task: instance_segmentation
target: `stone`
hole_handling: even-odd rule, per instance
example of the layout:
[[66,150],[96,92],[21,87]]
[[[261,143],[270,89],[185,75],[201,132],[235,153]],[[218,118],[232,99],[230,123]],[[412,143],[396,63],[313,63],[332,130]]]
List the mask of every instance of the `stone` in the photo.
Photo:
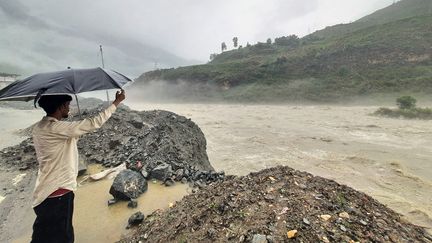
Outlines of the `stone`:
[[144,218],[144,214],[140,211],[135,213],[129,217],[128,222],[129,226],[132,226],[140,224],[142,221],[143,223]]
[[296,235],[298,231],[296,230],[291,230],[287,232],[287,237],[290,239],[296,237]]
[[147,179],[149,175],[149,174],[146,169],[142,168],[144,169],[141,169],[141,173],[143,177]]
[[112,140],[110,141],[109,141],[108,145],[111,150],[116,148],[117,147],[121,145],[121,142],[118,140]]
[[138,206],[138,202],[134,200],[130,200],[127,206],[129,207],[127,208],[136,208]]
[[330,243],[329,239],[325,236],[323,236],[322,239],[322,241],[326,243]]
[[266,236],[267,235],[255,234],[252,239],[251,243],[266,243],[268,242]]
[[339,217],[346,219],[350,218],[349,217],[349,214],[346,212],[341,212],[340,214],[339,212]]
[[307,225],[310,225],[310,221],[306,218],[303,218],[303,223]]
[[320,218],[324,220],[324,221],[328,221],[331,217],[331,215],[320,215]]
[[115,178],[109,192],[114,198],[122,200],[128,200],[136,198],[147,190],[148,186],[147,181],[140,173],[127,169],[120,172]]
[[173,186],[175,184],[174,180],[171,179],[171,178],[167,178],[169,179],[165,180],[164,185],[170,187],[168,186]]
[[184,173],[184,170],[182,169],[178,169],[175,173],[175,175],[177,179],[178,180],[179,180],[183,177]]
[[161,181],[164,181],[172,175],[172,170],[171,165],[169,165],[165,163],[162,164],[154,168],[150,173],[150,177]]
[[268,243],[272,243],[275,242],[274,237],[270,235],[268,235],[266,236]]
[[360,223],[365,226],[367,225],[367,222],[363,220],[360,220]]
[[181,180],[181,183],[186,184],[188,183],[188,181],[184,176]]
[[133,116],[128,122],[133,126],[138,129],[142,129],[144,126],[144,124],[140,116],[136,115],[137,116]]
[[340,225],[340,229],[344,232],[346,232],[346,227],[344,225]]

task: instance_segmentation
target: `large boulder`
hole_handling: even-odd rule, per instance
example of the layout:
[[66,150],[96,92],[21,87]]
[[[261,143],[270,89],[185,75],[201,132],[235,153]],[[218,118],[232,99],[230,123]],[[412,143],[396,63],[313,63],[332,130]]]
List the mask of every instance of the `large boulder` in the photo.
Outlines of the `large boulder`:
[[148,185],[147,181],[140,173],[127,169],[120,172],[115,178],[109,192],[115,199],[128,200],[138,198],[138,196],[147,191]]

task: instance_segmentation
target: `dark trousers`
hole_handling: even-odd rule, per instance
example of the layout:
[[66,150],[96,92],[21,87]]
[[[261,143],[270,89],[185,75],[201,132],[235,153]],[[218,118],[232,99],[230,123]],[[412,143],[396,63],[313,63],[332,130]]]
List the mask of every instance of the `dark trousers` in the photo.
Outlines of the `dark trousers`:
[[74,192],[69,192],[62,196],[53,198],[48,198],[41,203],[41,204],[34,208],[36,215],[36,219],[33,225],[32,243],[69,243],[74,242],[74,233],[72,223],[73,210]]

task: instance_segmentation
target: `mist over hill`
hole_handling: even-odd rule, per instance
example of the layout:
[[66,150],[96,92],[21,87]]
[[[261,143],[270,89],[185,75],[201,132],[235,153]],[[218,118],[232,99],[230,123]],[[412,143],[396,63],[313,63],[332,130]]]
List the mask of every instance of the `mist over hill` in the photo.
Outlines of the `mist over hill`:
[[[432,90],[432,0],[404,0],[377,11],[352,23],[329,27],[301,38],[293,35],[289,35],[272,40],[224,52],[215,56],[212,61],[206,64],[151,71],[140,76],[136,85],[152,85],[147,87],[153,87],[161,84],[179,86],[183,92],[178,93],[178,99],[186,99],[196,98],[235,101],[289,101],[296,100],[333,101],[358,96],[385,93],[426,93]],[[189,84],[189,88],[185,88],[185,84]]]
[[[0,26],[1,30],[0,41],[0,72],[15,73],[25,76],[38,72],[60,70],[69,67],[77,68],[102,66],[99,45],[103,45],[105,63],[105,67],[114,69],[135,78],[145,70],[151,70],[156,66],[163,68],[184,65],[189,65],[197,62],[182,58],[153,44],[148,43],[139,39],[123,35],[114,26],[110,29],[108,23],[100,26],[90,27],[96,24],[87,22],[82,25],[75,22],[60,22],[50,15],[58,14],[60,19],[73,19],[71,15],[78,16],[86,10],[76,7],[62,10],[60,5],[49,3],[39,5],[42,9],[52,5],[57,8],[44,12],[40,9],[32,8],[33,4],[38,5],[38,1],[28,1],[30,2],[0,0]],[[103,22],[104,18],[92,13],[93,22]],[[60,10],[66,11],[67,15],[61,15]]]

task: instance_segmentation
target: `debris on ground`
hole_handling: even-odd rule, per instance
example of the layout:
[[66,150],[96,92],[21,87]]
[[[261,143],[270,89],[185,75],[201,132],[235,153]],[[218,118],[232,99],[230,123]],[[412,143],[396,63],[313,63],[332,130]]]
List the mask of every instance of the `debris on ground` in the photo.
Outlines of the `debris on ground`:
[[295,170],[288,167],[275,167],[244,176],[227,176],[224,181],[217,181],[185,197],[170,208],[163,211],[159,210],[147,216],[146,220],[126,238],[120,242],[212,242],[356,242],[431,242],[431,236],[422,228],[407,222],[398,214],[369,196],[344,185],[340,185],[334,181]]

